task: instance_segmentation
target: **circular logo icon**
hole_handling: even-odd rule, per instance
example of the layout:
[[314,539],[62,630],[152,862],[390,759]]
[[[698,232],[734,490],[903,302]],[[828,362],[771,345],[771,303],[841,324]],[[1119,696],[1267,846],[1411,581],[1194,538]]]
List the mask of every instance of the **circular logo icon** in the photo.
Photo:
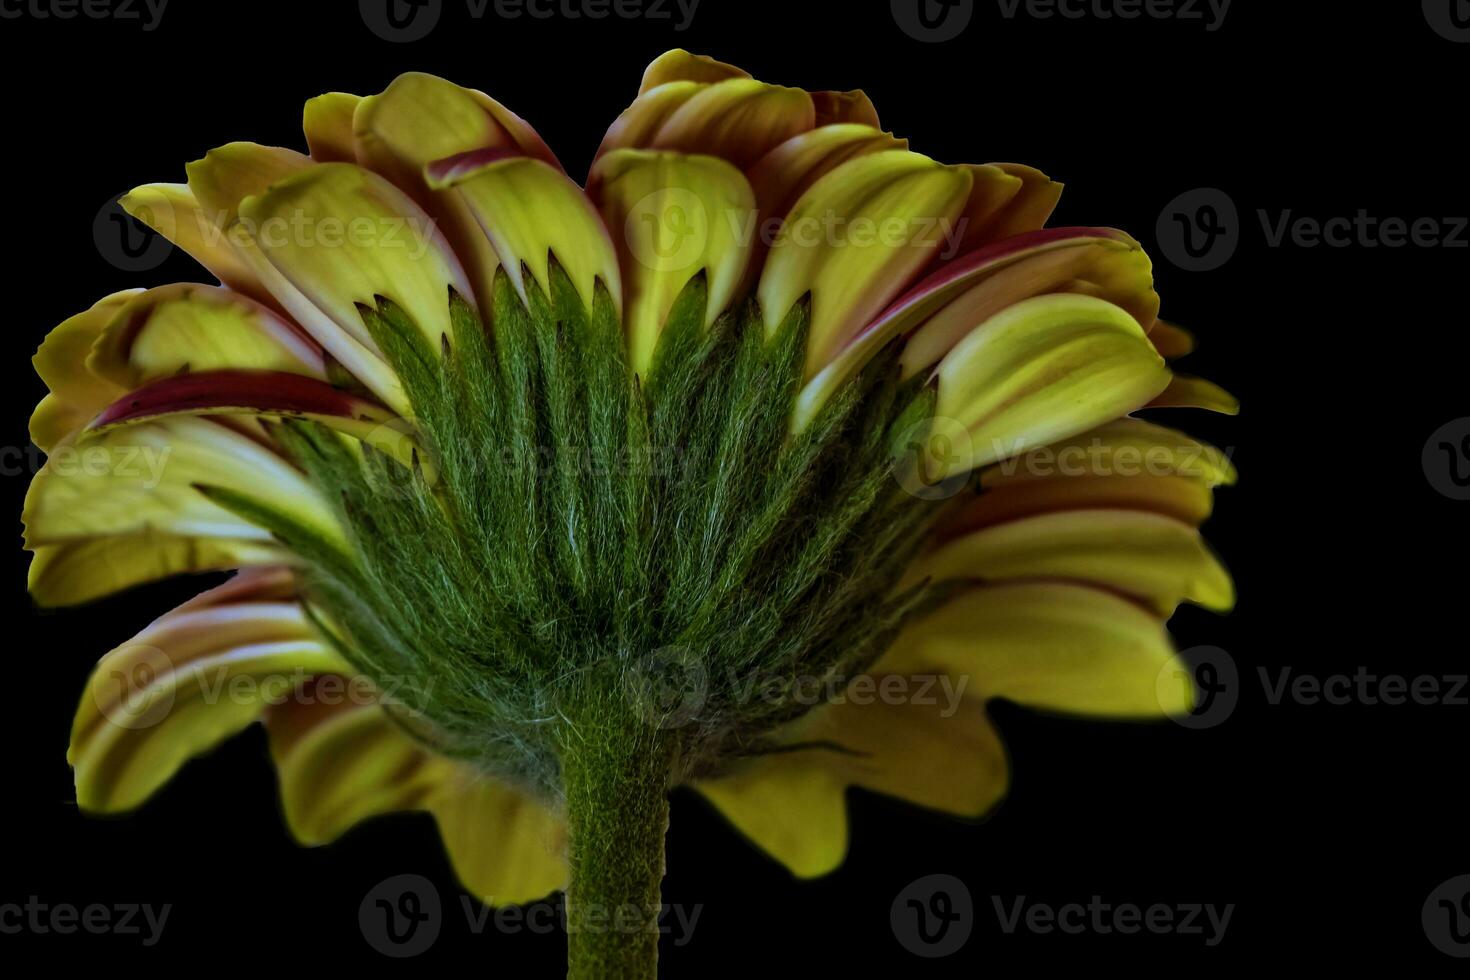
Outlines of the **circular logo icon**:
[[[175,226],[175,217],[170,210],[164,211],[149,205],[139,205],[141,220],[134,218],[123,209],[119,201],[126,195],[118,195],[107,202],[96,214],[93,225],[94,242],[99,253],[111,266],[125,272],[134,273],[151,271],[161,265],[172,252],[173,246],[167,235]],[[155,228],[162,230],[163,234],[155,232]]]
[[895,899],[890,910],[891,927],[898,942],[911,953],[926,958],[938,958],[948,956],[960,950],[968,941],[974,926],[973,902],[967,886],[956,876],[937,874],[918,879],[901,891]]
[[433,490],[440,478],[439,456],[428,442],[425,428],[411,418],[395,418],[375,426],[361,436],[361,441],[386,458],[380,460],[381,465],[367,468],[371,488],[381,496],[400,499],[407,498],[423,490]]
[[894,20],[903,32],[915,40],[928,43],[939,43],[955,39],[968,27],[974,12],[974,0],[891,0],[890,6]]
[[1164,208],[1157,222],[1156,236],[1161,252],[1173,264],[1184,271],[1201,272],[1218,269],[1228,262],[1240,245],[1241,229],[1237,209],[1232,199],[1223,191],[1212,188],[1201,188],[1179,195]]
[[703,708],[708,694],[709,682],[708,671],[702,657],[690,648],[671,646],[656,650],[632,664],[625,675],[628,692],[640,717],[649,724],[660,729],[680,728],[694,720]]
[[915,423],[902,433],[894,447],[898,456],[893,469],[894,476],[905,491],[916,498],[933,501],[949,499],[969,485],[975,456],[972,438],[967,428],[955,419],[936,416]]
[[1442,495],[1455,500],[1470,500],[1470,418],[1461,418],[1442,425],[1427,441],[1422,452],[1422,465],[1429,483]]
[[381,882],[366,894],[359,907],[359,924],[364,938],[371,947],[384,955],[395,958],[406,958],[416,956],[428,950],[438,938],[442,923],[440,897],[433,883],[421,875],[406,874],[389,878]]
[[1458,43],[1470,43],[1470,4],[1465,0],[1422,0],[1422,7],[1426,20],[1434,31],[1447,40]]
[[1436,948],[1447,955],[1458,958],[1470,958],[1470,875],[1461,875],[1444,882],[1427,897],[1422,910],[1422,923],[1427,937]]
[[383,40],[394,43],[406,43],[421,40],[429,34],[437,24],[442,13],[442,0],[358,0],[361,18],[372,33]]
[[[1233,658],[1223,649],[1211,646],[1199,646],[1180,652],[1178,661],[1165,664],[1156,677],[1156,692],[1159,704],[1177,723],[1191,729],[1212,728],[1224,722],[1233,714],[1239,699],[1239,674]],[[1181,704],[1193,706],[1186,714],[1178,710]]]
[[174,672],[174,664],[160,648],[144,645],[129,645],[104,658],[97,667],[98,675],[89,686],[96,706],[109,723],[126,730],[144,730],[158,725],[169,716],[175,701],[175,685],[166,681]]
[[703,259],[710,240],[712,217],[702,198],[690,190],[677,187],[668,187],[644,196],[632,206],[624,223],[624,233],[630,252],[640,264],[655,272],[674,272],[694,269]]

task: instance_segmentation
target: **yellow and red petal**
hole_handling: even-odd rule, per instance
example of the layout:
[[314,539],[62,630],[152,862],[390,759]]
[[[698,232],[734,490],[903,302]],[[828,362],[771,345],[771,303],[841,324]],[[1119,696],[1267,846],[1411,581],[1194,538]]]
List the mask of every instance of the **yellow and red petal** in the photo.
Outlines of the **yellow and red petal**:
[[28,591],[42,609],[82,604],[147,583],[179,575],[275,565],[291,560],[289,552],[270,542],[177,536],[146,530],[136,534],[87,538],[36,547],[28,574]]
[[188,760],[253,723],[271,702],[286,697],[310,675],[349,668],[319,640],[298,602],[231,602],[171,612],[98,661],[74,720],[68,758],[75,769],[78,805],[94,812],[120,812],[139,806]]
[[50,391],[33,413],[30,423],[30,437],[42,450],[47,450],[86,424],[95,414],[122,394],[125,389],[89,370],[87,362],[93,348],[113,318],[139,291],[132,290],[113,294],[100,300],[88,310],[67,319],[49,332],[33,358],[33,366]]

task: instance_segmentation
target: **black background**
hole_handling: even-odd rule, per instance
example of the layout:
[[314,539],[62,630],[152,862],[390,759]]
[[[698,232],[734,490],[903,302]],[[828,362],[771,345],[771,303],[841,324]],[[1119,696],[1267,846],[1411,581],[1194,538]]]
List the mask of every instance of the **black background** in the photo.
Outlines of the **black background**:
[[[474,19],[450,0],[438,29],[419,43],[388,44],[367,30],[355,3],[171,2],[156,31],[122,21],[0,19],[5,134],[3,376],[6,513],[18,515],[29,467],[14,465],[29,411],[44,391],[27,360],[49,328],[111,290],[199,276],[183,254],[139,277],[114,269],[92,243],[93,216],[113,196],[141,182],[183,179],[182,163],[235,138],[300,147],[300,103],[325,90],[376,92],[401,70],[427,70],[489,92],[534,123],[573,174],[582,174],[606,126],[633,96],[646,62],[679,45],[735,63],[765,80],[815,89],[865,87],[889,127],[937,159],[1029,162],[1069,185],[1053,224],[1106,224],[1129,230],[1153,249],[1156,220],[1175,196],[1198,187],[1222,188],[1241,210],[1240,251],[1216,272],[1188,273],[1155,256],[1165,315],[1196,330],[1203,346],[1184,367],[1228,386],[1245,404],[1236,420],[1191,413],[1167,419],[1232,450],[1242,475],[1206,530],[1240,583],[1239,609],[1223,618],[1186,607],[1173,622],[1181,649],[1212,643],[1240,666],[1239,705],[1227,722],[1198,732],[1175,725],[1096,725],[995,705],[1015,770],[1010,798],[977,826],[854,792],[849,861],[829,878],[801,883],[745,845],[692,793],[675,797],[664,900],[703,909],[690,945],[663,948],[663,974],[696,977],[711,969],[781,976],[854,968],[940,976],[1001,976],[1071,964],[1198,970],[1276,963],[1318,968],[1385,962],[1416,973],[1464,968],[1428,943],[1419,913],[1432,888],[1470,869],[1463,817],[1467,706],[1269,703],[1257,668],[1323,677],[1363,669],[1409,677],[1466,673],[1462,555],[1470,506],[1435,492],[1420,462],[1425,442],[1442,423],[1467,415],[1464,248],[1269,247],[1256,213],[1409,219],[1465,216],[1463,97],[1470,47],[1438,36],[1416,2],[1344,4],[1236,1],[1219,31],[1184,20],[1006,19],[986,0],[959,39],[921,44],[897,28],[887,3],[703,0],[687,32],[658,20]],[[358,901],[385,876],[416,871],[435,881],[449,911],[440,941],[414,964],[491,976],[559,976],[565,959],[561,935],[470,933],[430,818],[411,814],[367,823],[330,848],[298,850],[284,833],[263,735],[255,729],[189,766],[139,813],[105,821],[79,815],[64,754],[72,711],[94,659],[200,586],[192,581],[151,587],[80,611],[38,614],[26,598],[18,516],[12,517],[13,547],[0,551],[6,607],[0,902],[173,904],[162,942],[148,950],[130,936],[0,935],[0,955],[90,953],[163,962],[174,968],[384,965],[358,931]],[[1029,901],[1235,904],[1225,941],[1211,949],[1200,936],[1004,934],[991,903]],[[914,878],[943,872],[961,877],[975,898],[975,935],[956,955],[916,959],[893,938],[888,906]]]

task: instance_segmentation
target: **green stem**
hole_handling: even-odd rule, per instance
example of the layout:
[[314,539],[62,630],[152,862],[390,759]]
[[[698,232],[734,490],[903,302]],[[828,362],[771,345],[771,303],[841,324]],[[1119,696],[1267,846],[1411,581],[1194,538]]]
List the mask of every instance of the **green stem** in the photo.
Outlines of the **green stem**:
[[564,745],[562,758],[569,836],[570,885],[566,895],[570,980],[655,980],[657,969],[661,880],[664,873],[664,838],[668,823],[667,788],[674,744],[665,733],[636,723],[621,731],[585,730]]

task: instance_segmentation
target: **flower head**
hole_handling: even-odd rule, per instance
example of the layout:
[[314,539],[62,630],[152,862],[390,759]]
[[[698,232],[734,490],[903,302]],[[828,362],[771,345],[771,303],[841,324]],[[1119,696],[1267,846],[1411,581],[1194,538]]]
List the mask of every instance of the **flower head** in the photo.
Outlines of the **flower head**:
[[[195,257],[221,284],[175,284],[111,295],[54,329],[35,358],[50,391],[31,420],[34,440],[51,455],[26,500],[32,593],[44,605],[76,604],[176,573],[242,570],[103,657],[78,710],[70,753],[84,810],[135,808],[192,756],[257,721],[268,727],[289,827],[304,844],[327,843],[364,817],[406,808],[433,812],[464,884],[488,902],[525,902],[569,884],[576,907],[657,890],[666,791],[691,784],[753,842],[802,877],[831,871],[847,850],[844,791],[854,785],[962,816],[983,814],[1006,790],[1006,756],[984,708],[991,697],[1077,714],[1147,718],[1190,710],[1164,623],[1181,601],[1228,609],[1233,586],[1197,531],[1233,468],[1220,452],[1132,414],[1163,404],[1234,410],[1228,394],[1167,367],[1191,341],[1159,318],[1149,260],[1136,240],[1110,228],[1044,228],[1061,186],[1024,165],[941,165],[884,130],[865,95],[767,86],[733,67],[675,50],[650,65],[637,99],[611,126],[581,187],[525,122],[489,97],[429,75],[405,74],[375,97],[328,94],[306,103],[307,154],[235,142],[189,165],[187,183],[142,186],[123,206]],[[588,971],[648,952],[643,934],[572,955]]]

